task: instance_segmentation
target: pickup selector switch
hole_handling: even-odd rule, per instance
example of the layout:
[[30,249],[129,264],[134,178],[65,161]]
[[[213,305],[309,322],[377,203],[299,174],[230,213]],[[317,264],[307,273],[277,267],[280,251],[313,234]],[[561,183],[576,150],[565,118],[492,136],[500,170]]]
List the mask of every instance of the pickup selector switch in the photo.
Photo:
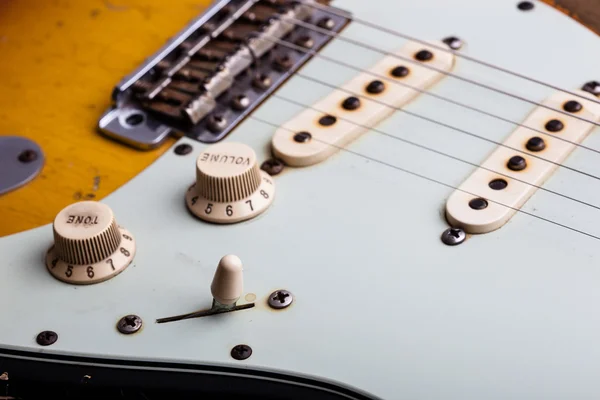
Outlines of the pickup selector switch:
[[245,144],[230,142],[223,142],[206,148],[199,156],[196,163],[196,183],[191,186],[186,194],[186,203],[190,211],[199,218],[210,222],[223,224],[239,222],[255,217],[266,210],[273,200],[275,192],[273,180],[268,174],[260,170],[254,150]]
[[56,278],[62,281],[74,284],[90,284],[102,282],[115,276],[124,270],[131,262],[135,253],[135,241],[131,233],[118,225],[111,209],[105,204],[93,201],[83,201],[69,205],[58,213],[53,224],[54,244],[46,254],[46,265],[50,273]]

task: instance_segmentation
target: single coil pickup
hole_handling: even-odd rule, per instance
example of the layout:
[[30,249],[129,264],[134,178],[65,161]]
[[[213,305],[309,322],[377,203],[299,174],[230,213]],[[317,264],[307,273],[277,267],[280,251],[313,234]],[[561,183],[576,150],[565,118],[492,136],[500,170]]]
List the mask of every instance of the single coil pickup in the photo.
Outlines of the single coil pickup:
[[[367,71],[360,74],[309,108],[301,112],[275,132],[272,141],[272,148],[275,155],[289,165],[299,167],[312,165],[323,161],[337,152],[338,148],[345,146],[392,114],[396,109],[405,105],[420,94],[419,90],[426,90],[446,75],[442,72],[453,69],[455,59],[452,53],[440,51],[416,42],[407,42],[396,54],[406,57],[425,60],[421,61],[438,70],[422,67],[419,62],[403,64],[401,60],[393,56],[387,56]],[[380,79],[381,76],[389,77],[390,80]],[[396,84],[392,79],[398,80],[402,84]]]
[[[480,234],[491,232],[503,226],[525,203],[564,161],[577,145],[583,141],[595,125],[579,118],[596,122],[600,121],[600,105],[584,98],[596,99],[592,94],[582,91],[577,91],[584,99],[561,92],[555,93],[542,103],[545,107],[537,106],[516,130],[503,142],[503,146],[499,147],[451,194],[446,203],[446,216],[451,226],[463,228],[468,233]],[[563,110],[574,113],[577,118],[553,110]],[[544,131],[548,134],[540,134],[527,128]]]

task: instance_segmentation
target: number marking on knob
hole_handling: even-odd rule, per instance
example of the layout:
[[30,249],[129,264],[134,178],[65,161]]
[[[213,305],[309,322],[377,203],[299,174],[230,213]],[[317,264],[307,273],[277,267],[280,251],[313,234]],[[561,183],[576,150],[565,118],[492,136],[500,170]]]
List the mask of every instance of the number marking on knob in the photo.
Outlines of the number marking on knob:
[[74,284],[90,284],[102,282],[115,276],[124,270],[131,262],[135,254],[135,239],[129,231],[117,225],[111,209],[104,204],[92,201],[85,201],[72,204],[59,212],[55,218],[53,226],[55,243],[46,254],[46,266],[51,275],[62,281]]
[[244,144],[223,142],[209,147],[198,156],[197,163],[197,181],[186,191],[186,203],[190,211],[199,218],[209,222],[224,224],[240,222],[254,217],[265,211],[272,202],[275,194],[275,187],[272,178],[258,167],[255,153],[250,147]]

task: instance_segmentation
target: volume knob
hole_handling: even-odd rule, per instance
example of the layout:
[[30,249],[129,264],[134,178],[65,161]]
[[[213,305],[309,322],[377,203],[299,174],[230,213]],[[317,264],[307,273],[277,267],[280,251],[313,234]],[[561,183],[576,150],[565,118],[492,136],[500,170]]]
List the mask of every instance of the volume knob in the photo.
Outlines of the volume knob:
[[224,142],[206,148],[199,156],[196,163],[196,183],[191,186],[186,194],[186,203],[191,212],[198,217],[206,221],[225,224],[238,222],[252,218],[261,213],[272,203],[275,191],[274,184],[270,176],[260,169],[257,163],[256,155],[252,148],[242,143]]
[[47,253],[46,260],[46,265],[50,273],[57,279],[74,284],[90,284],[104,281],[122,272],[132,261],[135,251],[135,242],[131,233],[117,225],[113,212],[107,205],[93,201],[82,201],[68,206],[58,213],[53,224],[54,244]]

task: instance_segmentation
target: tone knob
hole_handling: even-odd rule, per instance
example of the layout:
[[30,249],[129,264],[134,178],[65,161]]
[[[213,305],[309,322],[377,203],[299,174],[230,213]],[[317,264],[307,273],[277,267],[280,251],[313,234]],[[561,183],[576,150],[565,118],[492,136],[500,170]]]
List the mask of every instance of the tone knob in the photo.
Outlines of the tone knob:
[[199,156],[196,163],[196,183],[190,187],[186,195],[186,203],[191,212],[198,217],[206,221],[223,224],[243,221],[254,217],[263,212],[273,201],[275,190],[274,183],[270,176],[259,168],[254,150],[243,143],[224,142],[206,148]]
[[135,253],[135,241],[131,233],[118,225],[111,209],[105,204],[93,201],[83,201],[69,205],[58,213],[53,224],[54,244],[47,253],[46,260],[46,265],[50,273],[59,280],[75,284],[90,284],[104,281],[122,272],[131,262]]

